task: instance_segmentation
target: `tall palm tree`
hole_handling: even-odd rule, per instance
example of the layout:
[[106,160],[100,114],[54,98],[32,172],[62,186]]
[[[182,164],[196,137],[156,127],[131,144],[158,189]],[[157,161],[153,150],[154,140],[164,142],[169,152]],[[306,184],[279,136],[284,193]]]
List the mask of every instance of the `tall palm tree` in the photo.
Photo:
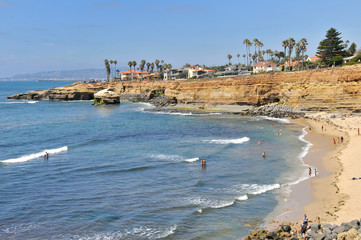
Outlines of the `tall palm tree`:
[[[284,40],[282,43],[283,48],[284,46],[284,55],[285,53],[284,60],[285,60],[287,50],[289,44],[288,43],[289,40],[287,39],[288,40]],[[285,61],[284,66],[284,70],[287,71],[286,65],[286,61]]]
[[296,58],[298,62],[297,67],[299,72],[299,63],[300,59],[301,47],[301,43],[300,41],[295,44],[295,48]]
[[305,57],[304,59],[304,54],[307,50],[307,47],[308,43],[306,38],[303,38],[300,40],[301,44],[302,58],[303,62],[302,60],[302,70],[304,70],[304,63]]
[[229,65],[231,65],[231,61],[230,61],[232,57],[232,55],[230,54],[228,54],[227,57],[229,60]]
[[240,54],[235,55],[237,56],[238,60],[238,66],[240,64],[239,60]]
[[243,42],[244,45],[245,43],[246,49],[247,62],[247,66],[249,65],[249,61],[248,59],[250,52],[250,48],[252,45],[251,41],[249,39],[245,39]]
[[137,64],[138,63],[134,60],[132,63],[134,71],[135,71],[135,68]]
[[104,62],[106,70],[107,76],[107,81],[109,82],[110,81],[110,77],[111,71],[108,59],[105,59]]
[[[112,60],[108,61],[110,62],[110,67],[112,70],[113,66],[114,61]],[[114,72],[115,71],[111,71],[112,73],[111,74],[111,78],[113,78]]]
[[117,61],[117,60],[112,61],[114,62],[115,68],[115,72],[117,72],[116,66],[118,62]]
[[146,62],[145,60],[141,60],[140,68],[142,72],[143,71],[145,66]]
[[160,62],[157,58],[154,62],[157,70],[157,72],[159,68],[159,64]]
[[256,37],[253,41],[253,42],[255,49],[255,53],[256,53],[258,45],[259,45],[259,41]]
[[148,73],[150,68],[151,64],[151,63],[147,62],[149,63],[146,63],[147,69]]
[[291,57],[292,51],[295,45],[295,40],[293,38],[289,38],[288,41],[288,45],[289,57],[289,61],[290,65],[289,66],[289,70],[291,70],[291,61],[292,61]]
[[[243,54],[242,56],[244,59],[245,62],[246,60],[246,54]],[[246,66],[246,61],[245,64]]]
[[133,66],[133,62],[131,61],[130,61],[129,60],[128,65],[130,67],[130,71],[132,66]]
[[151,70],[153,73],[154,67],[154,62],[152,62],[151,65]]

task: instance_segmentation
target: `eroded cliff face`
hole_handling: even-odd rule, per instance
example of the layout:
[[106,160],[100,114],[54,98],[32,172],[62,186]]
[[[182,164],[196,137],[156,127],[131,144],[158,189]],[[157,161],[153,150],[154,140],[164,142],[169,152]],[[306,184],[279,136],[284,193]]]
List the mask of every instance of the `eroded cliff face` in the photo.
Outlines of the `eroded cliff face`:
[[[74,97],[78,100],[86,98],[92,98],[96,92],[109,87],[114,87],[116,92],[122,96],[135,95],[141,95],[148,99],[165,94],[168,98],[169,103],[177,103],[240,104],[261,105],[274,102],[282,102],[297,109],[317,111],[317,110],[334,111],[338,110],[343,111],[361,111],[361,96],[360,92],[361,70],[361,65],[356,65],[339,68],[334,68],[311,70],[296,72],[282,72],[248,76],[244,76],[209,80],[187,81],[177,81],[137,82],[104,83],[88,84],[75,84],[62,88],[53,89],[38,93],[29,93],[20,96],[24,99],[35,99],[64,100],[70,100]],[[20,95],[10,96],[16,100]]]

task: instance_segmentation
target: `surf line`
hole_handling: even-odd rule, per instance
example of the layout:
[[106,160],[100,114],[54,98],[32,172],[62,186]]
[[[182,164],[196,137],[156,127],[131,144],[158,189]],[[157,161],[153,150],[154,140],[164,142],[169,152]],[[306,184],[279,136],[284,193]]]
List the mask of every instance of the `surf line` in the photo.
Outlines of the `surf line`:
[[33,153],[31,154],[21,156],[21,157],[9,159],[1,161],[3,163],[17,163],[24,162],[38,158],[43,157],[45,153],[46,152],[50,154],[56,154],[61,152],[66,151],[68,150],[68,146],[64,146],[64,147],[53,149],[45,150],[37,153]]

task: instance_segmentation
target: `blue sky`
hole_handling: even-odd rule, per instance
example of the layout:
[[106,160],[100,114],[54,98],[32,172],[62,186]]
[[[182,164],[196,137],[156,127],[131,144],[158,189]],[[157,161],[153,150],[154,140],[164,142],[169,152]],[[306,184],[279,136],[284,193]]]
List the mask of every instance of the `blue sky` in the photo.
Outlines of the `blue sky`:
[[309,42],[307,54],[311,56],[315,54],[318,44],[324,37],[327,30],[332,27],[341,32],[343,40],[354,42],[361,48],[361,29],[359,20],[360,0],[337,1],[333,0],[292,1],[286,0],[262,0],[254,1],[232,0],[227,1],[203,0],[75,0],[0,0],[0,77],[7,77],[23,73],[32,73],[44,71],[82,69],[91,68],[104,68],[104,58],[118,60],[118,66],[127,66],[128,61],[135,60],[139,63],[141,59],[152,61],[159,59],[178,67],[186,63],[194,64],[219,65],[227,63],[227,54],[233,55],[232,62],[237,62],[236,53],[245,54],[245,48],[242,43],[245,38],[252,40],[257,38],[264,43],[264,49],[283,51],[281,44],[283,40],[292,37],[297,41],[304,36]]

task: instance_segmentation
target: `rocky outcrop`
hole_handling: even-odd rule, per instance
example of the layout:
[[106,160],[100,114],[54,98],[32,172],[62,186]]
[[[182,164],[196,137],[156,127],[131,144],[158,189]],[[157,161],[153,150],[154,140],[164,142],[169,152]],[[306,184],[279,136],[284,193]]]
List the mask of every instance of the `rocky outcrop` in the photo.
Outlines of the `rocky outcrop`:
[[118,104],[120,103],[120,99],[119,94],[116,93],[114,88],[112,87],[105,89],[98,92],[94,94],[94,103],[95,105],[108,104]]
[[[307,230],[305,235],[306,239],[315,240],[329,240],[333,239],[342,240],[347,240],[351,239],[356,240],[361,240],[361,229],[359,220],[354,220],[350,222],[344,223],[340,225],[334,225],[328,224],[322,225],[317,223],[313,223],[307,227]],[[285,223],[280,225],[273,231],[269,231],[262,229],[258,229],[254,231],[250,232],[248,236],[244,237],[245,240],[258,239],[275,239],[279,240],[284,239],[295,239],[293,240],[303,239],[300,232],[301,226],[290,223]]]
[[282,72],[217,79],[190,81],[191,80],[181,81],[131,82],[82,84],[78,83],[66,87],[15,95],[8,97],[12,99],[32,99],[37,100],[46,99],[55,101],[64,100],[79,100],[92,99],[95,93],[109,87],[114,87],[114,92],[120,95],[120,100],[129,99],[135,101],[148,101],[165,95],[167,99],[167,104],[176,104],[180,103],[185,104],[191,103],[204,104],[230,104],[259,106],[276,102],[290,106],[293,110],[324,111],[346,111],[361,112],[361,65],[354,65],[352,66],[302,71],[296,72]]

